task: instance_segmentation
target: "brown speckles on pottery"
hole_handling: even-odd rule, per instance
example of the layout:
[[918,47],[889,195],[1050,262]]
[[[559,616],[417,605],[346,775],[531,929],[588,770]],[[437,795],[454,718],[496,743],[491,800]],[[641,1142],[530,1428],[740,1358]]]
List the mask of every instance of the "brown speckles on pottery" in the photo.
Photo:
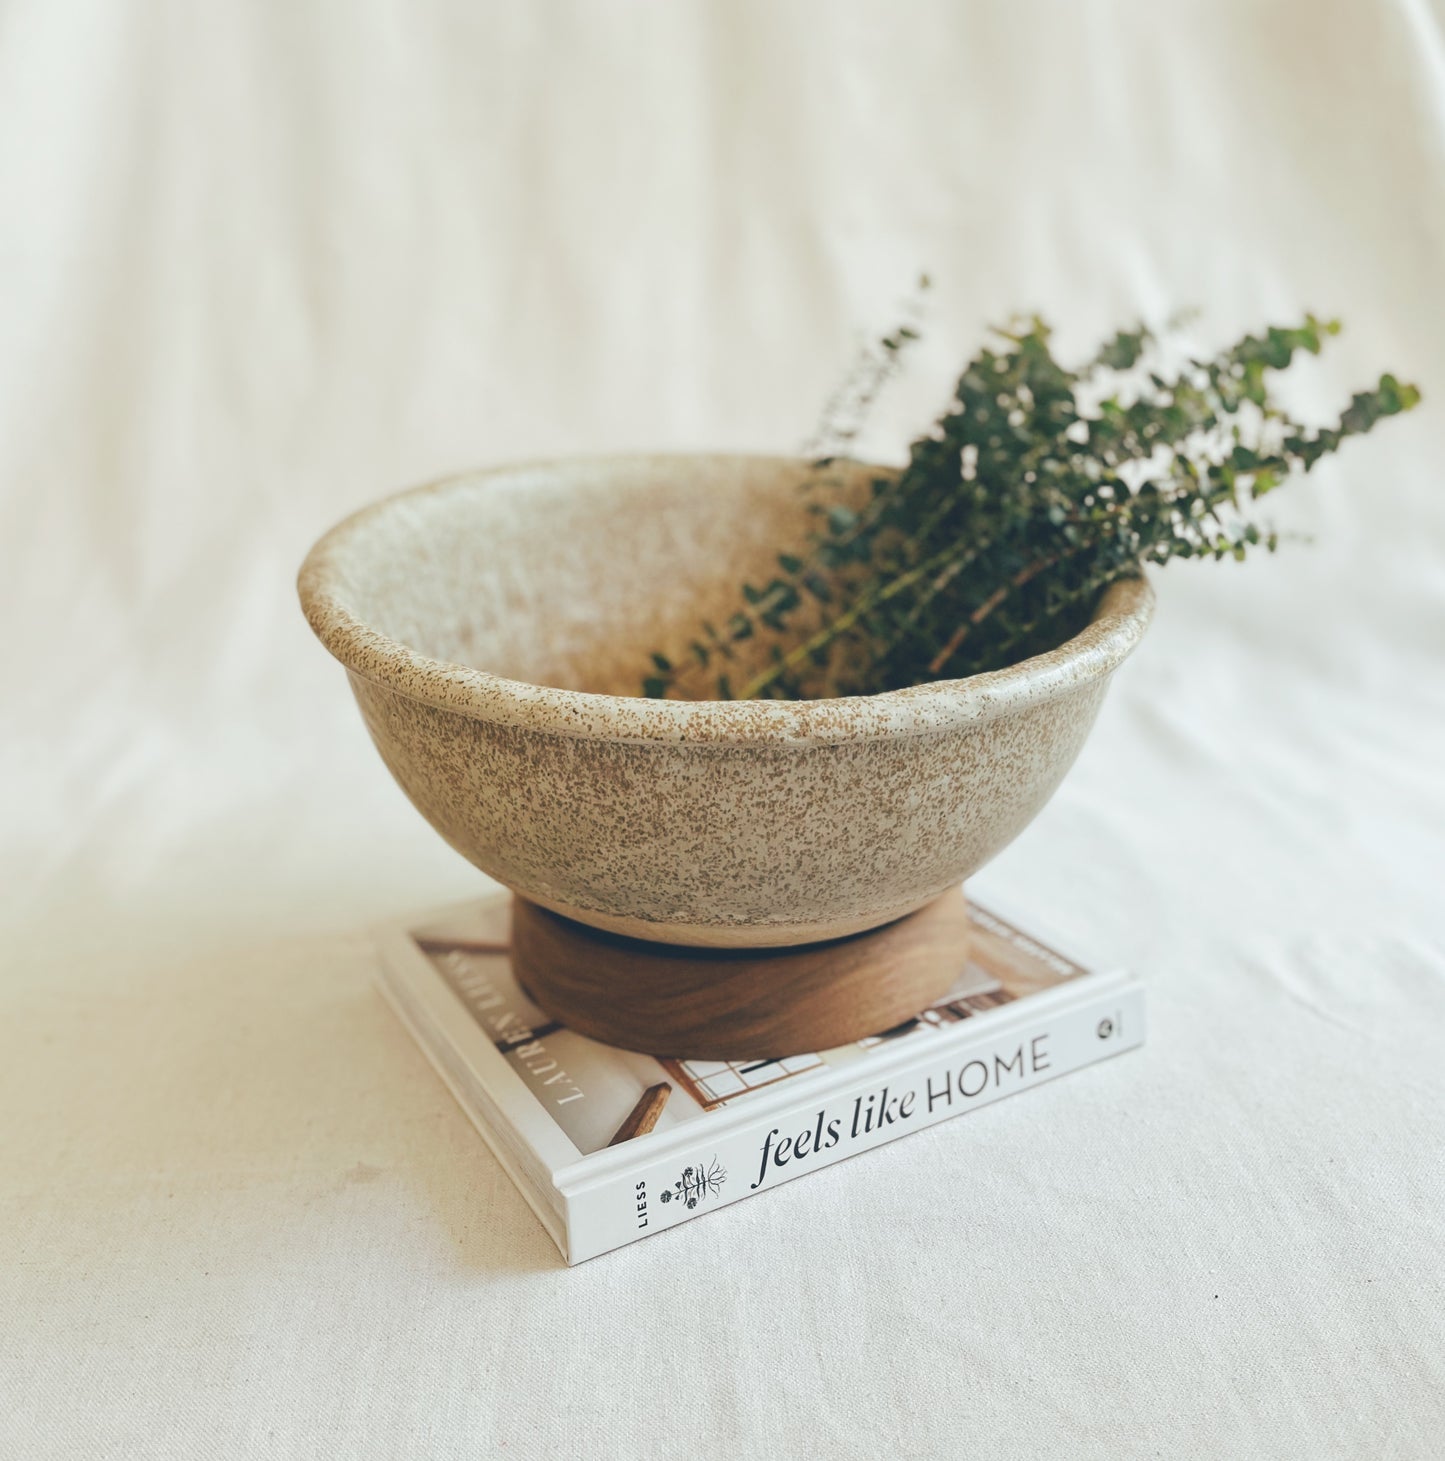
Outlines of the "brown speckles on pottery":
[[778,548],[801,539],[809,520],[798,489],[808,467],[795,459],[738,456],[639,456],[544,463],[477,473],[390,498],[347,519],[315,545],[298,584],[308,622],[345,667],[374,741],[400,786],[450,844],[486,872],[537,903],[597,928],[684,945],[765,947],[831,938],[873,927],[910,912],[971,874],[1027,826],[1072,764],[1096,715],[1110,675],[1147,628],[1154,598],[1143,579],[1117,583],[1103,597],[1089,626],[1057,650],[996,673],[877,695],[805,702],[650,701],[632,694],[648,652],[716,607],[732,605],[744,578],[765,578]]

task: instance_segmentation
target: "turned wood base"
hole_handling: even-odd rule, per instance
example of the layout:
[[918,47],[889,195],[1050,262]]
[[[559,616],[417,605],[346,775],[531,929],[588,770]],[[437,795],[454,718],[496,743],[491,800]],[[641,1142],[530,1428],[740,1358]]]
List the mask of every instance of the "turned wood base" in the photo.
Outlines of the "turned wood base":
[[893,1027],[943,997],[962,971],[969,934],[968,910],[961,891],[954,890],[907,917],[876,930],[824,943],[770,950],[716,950],[663,945],[602,932],[561,917],[516,896],[512,906],[512,955],[516,978],[538,1006],[580,1034],[624,1048],[672,1058],[710,1059],[773,1058],[832,1048]]

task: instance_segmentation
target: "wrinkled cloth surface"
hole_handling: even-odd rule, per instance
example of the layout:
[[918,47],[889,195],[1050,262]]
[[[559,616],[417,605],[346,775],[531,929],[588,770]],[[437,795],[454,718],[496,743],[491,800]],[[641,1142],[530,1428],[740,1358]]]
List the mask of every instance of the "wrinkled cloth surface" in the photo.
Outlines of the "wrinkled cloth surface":
[[[19,0],[0,15],[0,624],[0,1411],[14,1456],[1113,1457],[1428,1457],[1445,1449],[1445,417],[1445,28],[1431,3],[1045,4],[215,4]],[[920,268],[937,281],[925,339],[870,428],[869,448],[891,456],[936,412],[986,323],[1038,309],[1070,357],[1129,319],[1197,306],[1206,343],[1310,309],[1343,316],[1347,332],[1290,382],[1290,400],[1322,416],[1384,368],[1423,385],[1427,402],[1267,504],[1293,540],[1274,559],[1165,569],[1155,627],[1121,673],[1078,765],[1039,819],[976,883],[1145,973],[1153,1006],[1146,1048],[570,1271],[374,990],[368,924],[482,889],[386,777],[336,666],[306,632],[292,588],[306,546],[337,517],[386,491],[481,463],[600,450],[795,447],[863,334],[889,325]]]

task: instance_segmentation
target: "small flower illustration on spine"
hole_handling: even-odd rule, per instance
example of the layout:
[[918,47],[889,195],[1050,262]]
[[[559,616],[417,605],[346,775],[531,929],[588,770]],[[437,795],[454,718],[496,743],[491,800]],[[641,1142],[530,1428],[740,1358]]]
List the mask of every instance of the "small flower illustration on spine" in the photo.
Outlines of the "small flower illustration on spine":
[[696,1208],[701,1200],[709,1196],[717,1196],[726,1179],[726,1172],[714,1156],[709,1166],[688,1166],[671,1188],[665,1188],[660,1195],[661,1202],[666,1203],[676,1200],[683,1203],[689,1209]]

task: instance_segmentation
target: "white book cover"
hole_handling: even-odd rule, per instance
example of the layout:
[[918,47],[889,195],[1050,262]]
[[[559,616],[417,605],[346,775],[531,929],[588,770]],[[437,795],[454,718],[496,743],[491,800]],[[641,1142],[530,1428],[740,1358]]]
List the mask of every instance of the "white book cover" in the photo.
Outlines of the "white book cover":
[[394,1008],[571,1264],[583,1261],[895,1138],[1137,1046],[1144,1038],[1143,989],[1124,972],[1090,971],[1002,918],[971,903],[971,937],[960,953],[958,979],[944,999],[893,1029],[836,1049],[772,1060],[707,1061],[662,1059],[601,1044],[562,1026],[533,1004],[513,977],[509,952],[510,899],[504,894],[451,907],[378,932],[382,987]]

